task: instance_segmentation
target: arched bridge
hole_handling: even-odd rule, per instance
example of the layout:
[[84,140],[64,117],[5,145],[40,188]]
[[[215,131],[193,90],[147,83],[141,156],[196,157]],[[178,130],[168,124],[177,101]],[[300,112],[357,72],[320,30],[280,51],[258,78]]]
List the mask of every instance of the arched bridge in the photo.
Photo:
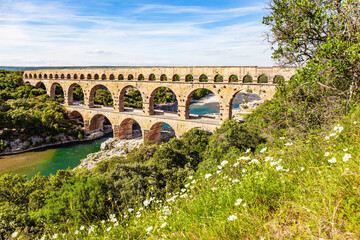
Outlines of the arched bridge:
[[[132,126],[134,119],[140,124],[144,139],[159,140],[162,123],[168,123],[173,129],[178,137],[193,128],[202,128],[211,132],[221,125],[222,121],[232,117],[232,103],[235,96],[239,91],[256,93],[264,100],[271,99],[276,91],[276,83],[277,79],[289,80],[296,72],[296,68],[270,67],[238,67],[128,67],[106,68],[75,68],[53,69],[43,69],[24,72],[24,81],[38,87],[43,83],[49,96],[55,98],[55,89],[58,84],[62,87],[64,94],[64,103],[70,114],[83,116],[85,133],[90,133],[102,127],[103,120],[106,116],[111,123],[114,131],[114,138],[124,138],[132,133]],[[214,119],[207,117],[192,116],[189,112],[191,99],[194,92],[202,87],[213,92],[218,98],[220,106],[220,119]],[[154,110],[154,103],[155,93],[161,87],[166,87],[172,90],[176,96],[178,104],[177,114]],[[124,96],[130,85],[136,88],[141,92],[143,102],[141,110],[124,108]],[[101,85],[109,90],[113,99],[113,108],[107,107],[99,107],[94,105],[94,98],[95,92]],[[73,96],[74,86],[78,84],[82,88],[84,95],[84,105],[74,105]]]

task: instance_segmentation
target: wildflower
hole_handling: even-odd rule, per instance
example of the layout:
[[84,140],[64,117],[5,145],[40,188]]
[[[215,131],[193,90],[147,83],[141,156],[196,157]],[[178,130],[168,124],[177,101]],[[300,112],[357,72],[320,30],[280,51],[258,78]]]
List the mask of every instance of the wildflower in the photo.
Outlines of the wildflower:
[[188,179],[192,180],[193,178],[193,176],[189,176]]
[[214,187],[210,190],[215,191],[218,189],[215,187]]
[[216,171],[217,175],[218,174],[222,172],[219,170]]
[[167,224],[165,221],[160,227],[160,228],[164,228]]
[[343,161],[346,162],[351,158],[351,154],[345,153],[344,158],[343,156]]
[[259,151],[261,152],[259,153],[262,153],[266,151],[267,149],[267,147],[265,147]]
[[294,144],[291,142],[287,142],[289,143],[285,143],[285,146],[290,146]]
[[59,234],[55,233],[52,238],[55,239],[57,239],[58,235]]
[[239,180],[237,179],[233,179],[232,182],[235,183],[239,182]]
[[220,170],[222,169],[222,166],[221,167],[220,165],[216,167]]
[[348,151],[348,148],[346,148],[342,150],[345,152]]
[[339,133],[341,133],[342,132],[344,128],[338,124],[338,125],[334,127],[334,131],[335,131]]
[[327,136],[326,135],[325,140],[329,140],[329,136]]
[[197,181],[195,180],[194,180],[190,183],[193,184]]
[[332,158],[327,161],[330,163],[336,163],[336,161],[337,161],[335,157]]
[[330,137],[336,136],[336,133],[333,133],[329,134],[329,138]]
[[327,151],[324,155],[325,157],[326,155],[326,157],[330,155],[329,151],[328,153]]
[[245,168],[241,170],[243,171],[241,172],[246,173],[247,169],[246,170]]
[[246,153],[249,153],[251,150],[251,148],[248,148],[246,151]]
[[80,227],[81,232],[82,231],[86,228],[82,225],[81,227]]
[[105,220],[102,220],[101,223],[104,224],[105,222]]
[[223,177],[224,180],[228,178],[227,174],[226,176]]
[[107,232],[111,230],[111,226],[106,229]]
[[258,163],[259,161],[257,159],[253,159],[248,163],[250,164],[254,163]]
[[235,202],[235,206],[241,205],[240,204],[242,201],[242,199],[237,199],[236,204]]
[[135,210],[133,208],[129,208],[128,211],[129,212],[131,212]]
[[147,206],[151,203],[151,201],[146,199],[146,200],[143,201],[143,205],[146,207]]
[[229,221],[232,221],[237,219],[237,216],[235,215],[230,215],[228,218]]
[[280,137],[281,140],[284,140],[286,138],[284,137]]
[[271,162],[270,165],[271,166],[277,165],[279,163],[277,162]]
[[150,232],[153,228],[153,226],[151,226],[145,229],[147,232],[148,235]]
[[90,233],[94,232],[94,226],[90,226],[89,231],[88,229],[88,234],[92,234]]
[[114,225],[114,226],[118,226],[119,224],[117,221]]
[[78,235],[79,231],[77,230],[73,233],[76,235]]
[[273,157],[266,156],[268,157],[264,157],[266,158],[263,160],[268,161],[274,160],[273,159]]
[[188,194],[184,193],[186,194],[180,195],[180,198],[184,198],[188,196]]
[[221,162],[221,166],[224,166],[229,162],[225,160]]
[[186,188],[191,184],[189,183],[188,183],[183,186]]
[[278,171],[283,169],[283,166],[280,165],[276,167],[277,172]]
[[306,169],[303,167],[302,166],[300,170],[303,171]]
[[209,174],[205,174],[205,177],[206,179],[212,176],[210,173]]
[[136,217],[139,218],[141,217],[141,212],[138,211],[136,214]]
[[357,122],[355,121],[352,123],[357,124]]
[[235,162],[237,163],[233,164],[234,167],[240,164],[238,163],[240,162]]
[[41,240],[45,240],[45,234],[39,239]]
[[241,206],[246,207],[247,204],[245,203]]
[[18,231],[17,233],[16,231],[12,233],[11,236],[12,238],[16,238],[18,235]]
[[110,214],[109,217],[111,222],[117,222],[117,220],[115,216],[115,214]]

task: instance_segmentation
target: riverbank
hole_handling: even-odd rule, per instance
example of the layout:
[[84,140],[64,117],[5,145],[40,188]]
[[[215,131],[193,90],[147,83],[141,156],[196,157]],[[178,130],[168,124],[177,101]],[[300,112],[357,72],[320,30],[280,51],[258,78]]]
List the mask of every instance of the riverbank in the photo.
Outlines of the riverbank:
[[[64,134],[60,134],[60,135],[43,138],[36,136],[31,137],[28,141],[20,141],[20,138],[13,141],[5,141],[9,147],[4,150],[4,151],[0,153],[0,156],[14,155],[32,151],[45,149],[50,147],[59,146],[71,143],[78,143],[90,141],[102,138],[106,134],[110,132],[106,132],[98,131],[86,136],[82,139],[75,138],[71,136],[67,136]],[[55,139],[55,142],[51,142],[51,139]],[[40,143],[45,142],[44,145]]]

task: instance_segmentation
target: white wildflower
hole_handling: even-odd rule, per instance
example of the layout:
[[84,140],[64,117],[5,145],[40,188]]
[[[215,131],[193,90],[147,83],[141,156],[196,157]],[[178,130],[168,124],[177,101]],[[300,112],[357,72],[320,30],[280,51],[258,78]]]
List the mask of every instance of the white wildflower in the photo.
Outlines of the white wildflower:
[[193,184],[197,181],[195,180],[194,180],[190,183]]
[[167,224],[165,221],[160,227],[160,228],[164,228]]
[[222,166],[221,167],[220,165],[216,167],[220,170],[222,169]]
[[241,205],[240,204],[242,201],[242,199],[237,199],[236,203],[235,201],[235,206]]
[[338,125],[334,127],[334,131],[339,132],[337,133],[341,133],[343,131],[344,127],[343,127],[338,124]]
[[256,159],[252,159],[249,163],[250,164],[254,163],[258,163],[260,162]]
[[146,208],[151,202],[151,201],[146,199],[146,200],[143,201],[143,204]]
[[128,211],[129,212],[131,212],[135,210],[133,208],[129,208]]
[[83,226],[81,226],[80,229],[82,231],[86,228]]
[[269,156],[265,157],[264,161],[265,160],[266,161],[271,161],[275,158]]
[[301,167],[300,171],[304,171],[306,169],[303,167]]
[[216,172],[217,174],[221,173],[221,170],[217,170]]
[[241,170],[243,171],[241,172],[246,173],[247,169],[246,170],[245,168]]
[[79,231],[80,230],[77,230],[73,233],[76,235],[78,235]]
[[95,229],[94,226],[90,226],[89,231],[88,229],[88,234],[92,234],[90,233],[94,232]]
[[225,160],[221,162],[221,166],[224,166],[229,162]]
[[345,152],[348,151],[348,148],[346,148],[342,150]]
[[55,239],[57,239],[58,235],[59,234],[55,233],[52,238]]
[[101,224],[104,224],[105,222],[105,220],[103,220],[102,219]]
[[191,184],[189,183],[188,183],[183,186],[186,188]]
[[141,213],[139,212],[136,213],[136,218],[140,218],[141,217]]
[[329,140],[329,136],[325,136],[325,140]]
[[280,137],[281,140],[284,140],[286,138],[284,137]]
[[182,195],[180,195],[180,198],[185,198],[189,195],[186,193]]
[[276,167],[277,172],[278,171],[283,169],[283,166],[280,165]]
[[327,161],[330,163],[336,163],[336,161],[337,161],[335,157],[332,158]]
[[336,136],[336,133],[333,133],[329,134],[329,138],[330,137]]
[[239,180],[237,179],[233,179],[232,182],[235,183],[239,182]]
[[235,215],[230,215],[228,218],[229,221],[232,221],[237,219],[237,216]]
[[12,233],[11,236],[12,238],[16,238],[18,235],[18,231],[17,233],[16,231]]
[[251,150],[251,148],[248,148],[246,151],[246,153],[249,153]]
[[270,165],[271,166],[277,165],[279,163],[277,162],[271,162]]
[[267,147],[265,147],[259,151],[261,152],[259,153],[262,153],[266,151],[267,149]]
[[237,162],[233,164],[234,167],[240,164],[238,163],[240,162]]
[[346,162],[351,158],[351,154],[345,153],[344,157],[342,158],[344,162]]
[[114,226],[118,226],[119,224],[117,221],[114,225]]
[[328,153],[327,151],[324,155],[325,157],[326,155],[326,157],[330,155],[329,151]]
[[151,226],[145,229],[147,232],[148,235],[150,232],[153,228],[153,226]]
[[290,146],[294,144],[291,142],[287,142],[289,143],[285,143],[285,146]]
[[245,203],[241,206],[246,207],[247,204]]
[[107,232],[110,231],[112,227],[111,226],[106,229]]
[[357,124],[357,121],[352,122],[355,124]]
[[189,176],[188,179],[192,180],[193,178],[193,176]]
[[210,174],[205,174],[205,176],[204,176],[206,179],[212,176],[212,174],[208,173]]
[[218,189],[215,187],[214,187],[210,190],[215,191]]
[[241,160],[250,160],[251,158],[247,156],[244,156],[240,157],[237,159],[238,161]]

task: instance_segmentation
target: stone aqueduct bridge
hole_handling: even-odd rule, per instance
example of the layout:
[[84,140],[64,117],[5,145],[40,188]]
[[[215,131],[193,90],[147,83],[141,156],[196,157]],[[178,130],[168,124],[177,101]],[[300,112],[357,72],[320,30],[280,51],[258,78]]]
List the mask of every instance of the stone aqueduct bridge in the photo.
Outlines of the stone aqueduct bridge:
[[[162,124],[167,122],[174,130],[176,135],[180,136],[192,128],[199,128],[212,131],[221,125],[221,121],[232,118],[232,102],[236,94],[240,92],[255,92],[264,100],[271,99],[276,90],[275,76],[282,76],[287,82],[296,72],[296,68],[270,67],[119,67],[117,68],[81,68],[43,69],[24,72],[24,80],[37,87],[43,83],[48,94],[54,98],[56,85],[60,85],[64,93],[64,104],[69,112],[69,116],[83,116],[85,133],[90,133],[101,128],[105,117],[109,118],[114,131],[114,138],[125,138],[132,133],[132,125],[135,119],[142,128],[144,139],[158,141],[160,137]],[[200,88],[210,89],[218,98],[220,106],[220,120],[206,117],[193,116],[189,114],[190,101],[193,93]],[[161,87],[170,88],[176,96],[178,103],[178,113],[172,113],[154,110],[154,101],[155,93]],[[141,93],[143,100],[143,110],[124,108],[124,95],[130,86],[136,87]],[[94,93],[101,85],[105,87],[111,92],[114,104],[113,108],[94,106]],[[73,105],[73,89],[76,84],[80,85],[84,94],[84,106]],[[259,83],[266,76],[267,82]]]

